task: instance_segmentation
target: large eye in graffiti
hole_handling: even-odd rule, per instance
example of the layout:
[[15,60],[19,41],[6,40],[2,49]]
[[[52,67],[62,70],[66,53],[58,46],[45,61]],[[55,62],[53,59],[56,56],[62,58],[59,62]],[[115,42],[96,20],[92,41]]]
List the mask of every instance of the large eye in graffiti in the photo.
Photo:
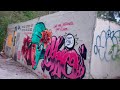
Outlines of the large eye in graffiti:
[[75,44],[75,40],[73,35],[72,34],[68,34],[65,39],[65,47],[67,47],[69,49],[73,48]]

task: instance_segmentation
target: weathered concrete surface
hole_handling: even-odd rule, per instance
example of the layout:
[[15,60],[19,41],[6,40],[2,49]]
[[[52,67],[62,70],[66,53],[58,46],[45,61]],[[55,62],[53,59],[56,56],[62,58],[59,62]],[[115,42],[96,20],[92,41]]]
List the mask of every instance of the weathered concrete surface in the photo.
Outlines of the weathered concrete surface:
[[[62,11],[60,12],[48,15],[28,21],[15,24],[8,25],[8,33],[9,37],[7,37],[7,41],[5,49],[5,54],[9,56],[12,56],[14,59],[30,69],[34,72],[41,77],[48,79],[54,79],[52,78],[59,79],[57,78],[68,79],[66,78],[73,79],[82,78],[87,79],[85,78],[90,78],[90,61],[92,46],[92,42],[93,34],[95,26],[96,18],[96,12],[94,11],[77,11],[79,12],[73,11]],[[46,50],[50,49],[46,47],[46,43],[42,42],[38,42],[41,46],[42,51],[37,49],[39,48],[35,48],[31,47],[27,52],[28,47],[25,47],[31,42],[27,41],[27,40],[31,38],[35,39],[37,41],[37,40],[40,36],[41,38],[41,33],[45,33],[42,36],[41,40],[47,40],[47,45],[51,47],[51,43],[48,39],[44,39],[44,36],[51,39],[54,42],[54,38],[56,38],[55,40],[62,40],[62,42],[60,41],[60,42],[56,44],[52,43],[55,45],[59,45],[59,49],[56,48],[52,50],[51,48],[51,53],[55,50],[60,52],[59,56],[61,57],[61,54],[63,57],[58,60],[57,56],[55,56],[59,52],[54,52],[54,55],[55,59],[53,63],[52,64],[52,59],[48,62],[53,66],[55,66],[55,68],[51,67],[51,71],[46,69],[50,67],[45,65],[44,55],[51,58],[51,54],[47,55],[46,53],[45,55]],[[73,61],[70,62],[67,58],[72,57],[73,53],[74,54]],[[37,26],[39,21],[40,27],[44,26],[44,28],[40,28],[40,30],[38,26],[37,31],[36,31],[36,24]],[[71,43],[70,42],[71,47],[67,46],[68,38],[69,38]],[[52,35],[49,34],[49,35],[42,31],[52,32]],[[38,37],[34,36],[36,32],[37,32],[39,36],[39,37]],[[13,36],[13,42],[11,39],[10,41],[11,33]],[[60,61],[60,64],[59,63],[55,63],[56,61]],[[61,51],[66,51],[67,54],[66,54]],[[62,63],[61,65],[62,60],[63,61],[65,60],[64,64]],[[84,54],[85,55],[81,55],[81,49],[82,49],[82,54]],[[81,47],[85,48],[83,50]],[[63,64],[64,68],[62,66],[61,68],[62,64]],[[23,54],[23,53],[27,53],[28,54]],[[35,42],[36,45],[34,45],[38,47]],[[41,52],[42,54],[39,53]],[[74,70],[75,72],[72,71]]]
[[93,77],[93,78],[100,79],[116,79],[114,78],[118,79],[120,76],[120,60],[113,60],[113,59],[117,53],[118,48],[114,48],[113,53],[112,51],[112,55],[109,54],[109,52],[112,46],[113,45],[115,44],[120,45],[120,39],[119,41],[120,33],[119,35],[120,31],[120,26],[112,22],[106,21],[101,19],[97,19],[96,24],[96,28],[95,28],[93,44],[91,60],[91,73]]
[[39,79],[39,77],[30,70],[23,66],[19,63],[9,58],[8,59],[4,59],[3,56],[2,58],[0,54],[0,79]]

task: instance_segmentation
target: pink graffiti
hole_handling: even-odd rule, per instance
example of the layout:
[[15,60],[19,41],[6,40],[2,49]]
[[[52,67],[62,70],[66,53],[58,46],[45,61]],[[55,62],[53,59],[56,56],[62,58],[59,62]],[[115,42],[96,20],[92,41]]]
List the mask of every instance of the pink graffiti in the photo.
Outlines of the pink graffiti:
[[32,32],[24,32],[25,35],[32,34]]
[[35,62],[35,58],[36,46],[35,44],[32,44],[31,55],[31,57],[32,67],[34,67],[36,63]]
[[46,79],[50,78],[47,76],[48,75],[43,74],[43,78]]
[[[46,51],[43,62],[42,61],[41,66],[44,72],[45,67],[47,71],[47,68],[49,68],[48,70],[50,74],[51,78],[53,76],[57,76],[58,78],[62,78],[62,76],[66,76],[64,77],[71,79],[75,79],[82,78],[84,76],[85,72],[84,58],[83,58],[77,53],[75,49],[71,50],[64,49],[62,50],[58,50],[63,46],[64,42],[64,39],[61,35],[57,40],[57,37],[52,37],[52,41],[51,42],[48,46],[46,50]],[[68,65],[72,68],[71,71],[71,73],[69,74],[67,73],[68,69],[67,67]],[[81,47],[83,47],[83,44],[80,48],[79,46],[79,51],[81,51]],[[84,52],[80,52],[81,54]],[[83,48],[82,50],[84,50]]]
[[33,44],[32,45],[29,49],[30,41],[31,43],[31,39],[28,35],[25,39],[24,37],[23,43],[22,50],[21,49],[22,54],[24,57],[27,63],[27,65],[32,65],[33,68],[35,64],[34,55],[35,57],[35,50],[36,46],[37,45]]
[[60,27],[62,28],[56,28],[56,30],[64,31],[68,30],[68,28],[64,28]]

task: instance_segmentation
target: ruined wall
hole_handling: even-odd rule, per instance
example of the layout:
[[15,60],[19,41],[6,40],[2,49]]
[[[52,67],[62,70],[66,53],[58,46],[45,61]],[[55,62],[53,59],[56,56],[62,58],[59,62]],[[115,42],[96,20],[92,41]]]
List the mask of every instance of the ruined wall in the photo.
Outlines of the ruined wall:
[[112,53],[111,51],[111,55],[110,53],[112,45],[116,44],[117,46],[120,42],[120,26],[114,23],[107,21],[105,21],[101,19],[97,19],[95,32],[94,33],[94,37],[92,50],[91,65],[91,73],[94,78],[117,78],[115,77],[120,76],[120,60],[115,60],[115,55],[116,55],[119,53],[117,52],[119,48],[117,47],[113,48]]
[[95,25],[96,17],[96,12],[94,11],[65,11],[67,12],[61,11],[63,12],[59,12],[41,17],[40,18],[40,19],[37,18],[33,20],[17,24],[11,25],[13,28],[17,27],[16,39],[15,43],[15,51],[12,53],[14,57],[14,59],[30,69],[31,69],[42,78],[47,79],[53,78],[55,79],[59,79],[59,78],[63,79],[67,78],[68,79],[76,79],[89,78],[90,68],[90,59],[92,47],[92,39]]

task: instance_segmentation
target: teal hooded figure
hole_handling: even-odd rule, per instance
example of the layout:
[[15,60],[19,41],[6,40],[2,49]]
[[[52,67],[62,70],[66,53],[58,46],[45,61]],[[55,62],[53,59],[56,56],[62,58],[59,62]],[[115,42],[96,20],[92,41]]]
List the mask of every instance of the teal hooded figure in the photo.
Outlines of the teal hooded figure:
[[31,44],[36,44],[36,50],[35,61],[36,63],[34,67],[32,68],[35,69],[36,69],[39,62],[39,60],[44,58],[45,49],[44,48],[44,43],[41,43],[40,45],[40,41],[42,37],[41,31],[42,33],[45,29],[46,31],[46,28],[43,22],[40,22],[36,24],[34,28],[32,36],[32,40]]

